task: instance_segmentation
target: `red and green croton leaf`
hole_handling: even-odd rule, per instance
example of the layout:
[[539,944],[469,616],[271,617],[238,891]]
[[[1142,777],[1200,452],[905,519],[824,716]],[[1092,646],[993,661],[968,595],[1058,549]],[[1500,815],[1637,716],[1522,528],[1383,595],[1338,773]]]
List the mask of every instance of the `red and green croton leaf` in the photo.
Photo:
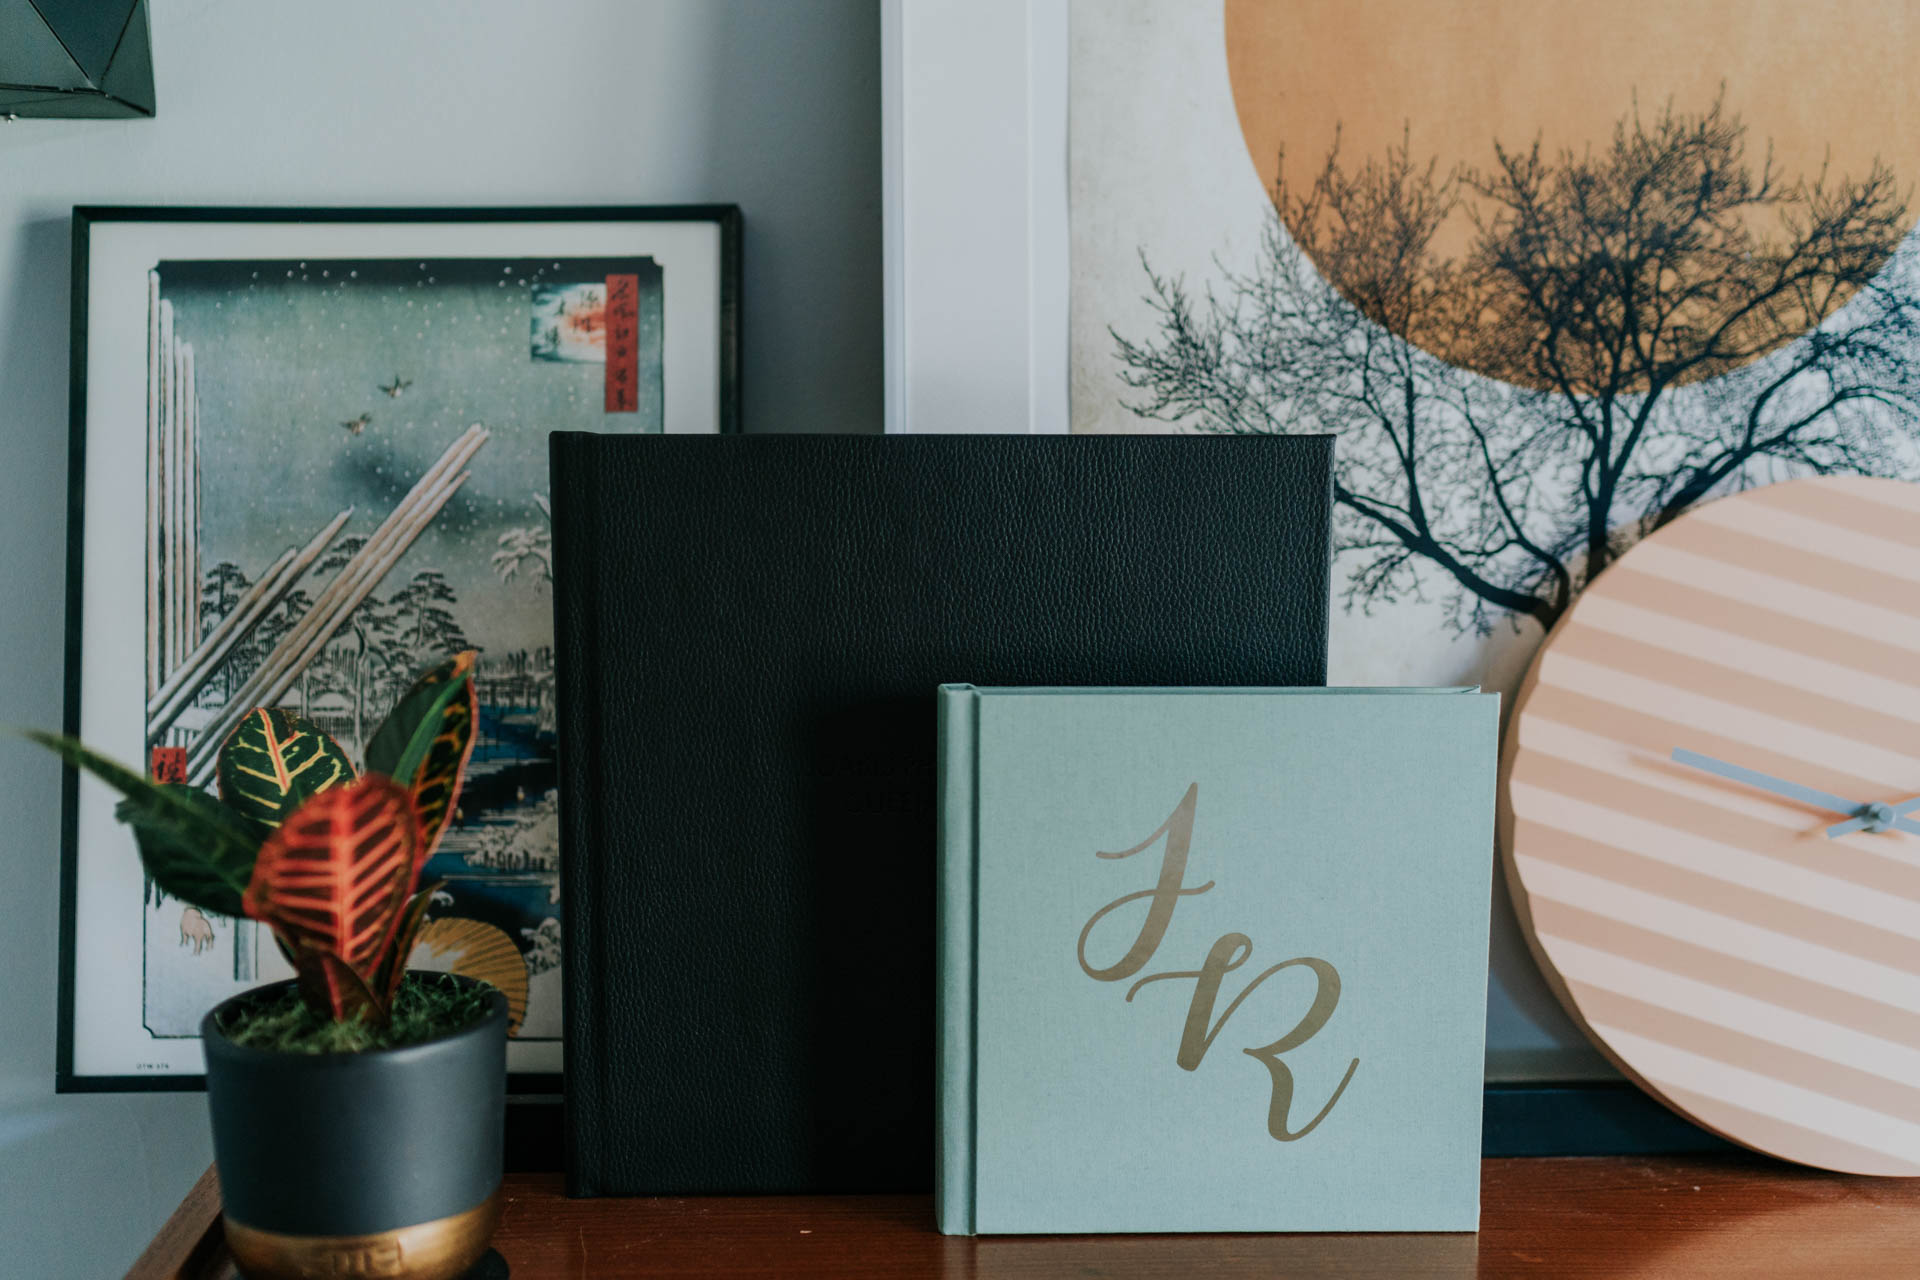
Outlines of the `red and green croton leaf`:
[[249,712],[223,742],[218,757],[216,774],[220,798],[230,809],[268,828],[277,828],[313,794],[354,781],[354,772],[346,752],[316,724],[283,709],[262,707]]
[[310,1008],[327,1011],[336,1022],[362,1018],[376,1025],[383,1024],[389,1015],[390,1001],[377,996],[367,982],[338,956],[327,951],[284,948],[295,968],[299,990]]
[[420,676],[368,739],[365,754],[366,771],[383,774],[405,785],[411,785],[441,729],[446,709],[455,702],[472,697],[471,677],[477,654],[467,650],[446,659]]
[[367,771],[386,774],[412,790],[426,845],[422,858],[430,857],[456,804],[461,783],[474,746],[478,707],[472,676],[476,653],[468,650],[447,659],[422,675],[370,738],[366,752]]
[[384,1014],[384,1000],[372,993],[374,980],[388,954],[418,880],[423,844],[410,793],[388,778],[372,773],[351,784],[322,791],[296,810],[261,847],[242,901],[247,915],[268,924],[287,943],[309,998],[324,1002],[336,1019],[354,1016],[369,1002]]
[[438,729],[413,780],[413,796],[426,845],[425,856],[431,857],[457,801],[461,784],[474,747],[477,716],[477,696],[471,678],[458,682],[459,693],[440,709]]
[[446,882],[437,880],[421,888],[408,902],[396,931],[394,944],[381,963],[371,984],[372,990],[390,1004],[406,972],[406,966],[424,925],[433,894]]

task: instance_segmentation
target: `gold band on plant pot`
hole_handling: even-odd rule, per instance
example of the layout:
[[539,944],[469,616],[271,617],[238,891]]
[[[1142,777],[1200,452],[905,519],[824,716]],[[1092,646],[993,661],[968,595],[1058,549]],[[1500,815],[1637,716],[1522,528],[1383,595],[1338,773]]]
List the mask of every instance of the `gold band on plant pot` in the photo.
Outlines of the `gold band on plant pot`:
[[258,1230],[226,1217],[224,1227],[228,1246],[240,1270],[252,1280],[338,1280],[348,1277],[376,1280],[457,1280],[481,1258],[501,1214],[498,1189],[481,1204],[457,1214],[393,1230],[360,1236],[301,1236]]

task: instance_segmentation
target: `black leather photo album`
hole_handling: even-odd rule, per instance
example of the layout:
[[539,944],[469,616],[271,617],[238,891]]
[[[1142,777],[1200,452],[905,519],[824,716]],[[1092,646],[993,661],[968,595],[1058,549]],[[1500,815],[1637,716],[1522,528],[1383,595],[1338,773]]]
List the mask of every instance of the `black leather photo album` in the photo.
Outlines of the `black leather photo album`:
[[569,1190],[572,1195],[923,1191],[933,1185],[936,686],[946,681],[998,685],[1272,686],[1325,684],[1327,653],[1332,440],[1328,437],[648,436],[559,433],[552,435]]

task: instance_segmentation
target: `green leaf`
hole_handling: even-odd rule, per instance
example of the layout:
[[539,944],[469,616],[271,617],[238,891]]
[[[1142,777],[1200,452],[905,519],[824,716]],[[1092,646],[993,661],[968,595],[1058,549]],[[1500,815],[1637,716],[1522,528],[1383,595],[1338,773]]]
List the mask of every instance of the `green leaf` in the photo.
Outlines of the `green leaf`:
[[387,1004],[372,992],[361,975],[341,957],[325,949],[294,947],[292,956],[300,991],[310,1008],[339,1022],[357,1018],[377,1026],[387,1022],[389,1011]]
[[437,880],[418,891],[408,903],[396,930],[393,943],[370,984],[370,990],[382,995],[390,1002],[405,974],[407,962],[416,944],[433,896],[445,885],[445,880]]
[[66,737],[30,731],[26,736],[60,755],[72,766],[92,773],[125,796],[116,809],[116,818],[132,828],[145,869],[162,890],[194,906],[232,917],[241,916],[241,898],[250,878],[259,844],[254,829],[213,797],[184,783],[156,784],[135,771]]
[[335,740],[310,721],[278,708],[257,708],[248,713],[223,743],[218,756],[217,779],[220,798],[234,811],[270,829],[277,827],[308,798],[331,787],[353,782],[355,777],[349,758]]
[[418,773],[441,729],[447,710],[469,685],[476,652],[467,650],[448,659],[426,672],[400,700],[368,741],[365,754],[366,771],[383,774],[410,789],[415,783]]
[[423,836],[423,858],[430,858],[456,806],[475,741],[477,702],[471,679],[460,683],[463,694],[448,702],[440,718],[439,730],[415,776],[412,793]]
[[165,802],[155,805],[152,797],[127,797],[116,808],[116,818],[132,828],[144,867],[161,889],[187,903],[228,916],[241,915],[241,899],[260,844],[256,832],[237,820],[215,797],[188,784],[168,783],[156,788]]

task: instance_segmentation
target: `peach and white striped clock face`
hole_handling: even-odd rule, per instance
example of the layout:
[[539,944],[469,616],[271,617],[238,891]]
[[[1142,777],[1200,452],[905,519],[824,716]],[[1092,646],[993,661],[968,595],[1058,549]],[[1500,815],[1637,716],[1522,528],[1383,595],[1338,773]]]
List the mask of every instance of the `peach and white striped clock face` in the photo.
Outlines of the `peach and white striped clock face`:
[[1531,944],[1562,1000],[1622,1069],[1679,1111],[1738,1142],[1798,1162],[1853,1172],[1920,1176],[1920,836],[1900,829],[1828,832],[1859,806],[1920,798],[1920,486],[1862,478],[1816,478],[1767,487],[1705,505],[1640,543],[1596,579],[1548,639],[1522,691],[1509,732],[1501,831],[1509,881]]

